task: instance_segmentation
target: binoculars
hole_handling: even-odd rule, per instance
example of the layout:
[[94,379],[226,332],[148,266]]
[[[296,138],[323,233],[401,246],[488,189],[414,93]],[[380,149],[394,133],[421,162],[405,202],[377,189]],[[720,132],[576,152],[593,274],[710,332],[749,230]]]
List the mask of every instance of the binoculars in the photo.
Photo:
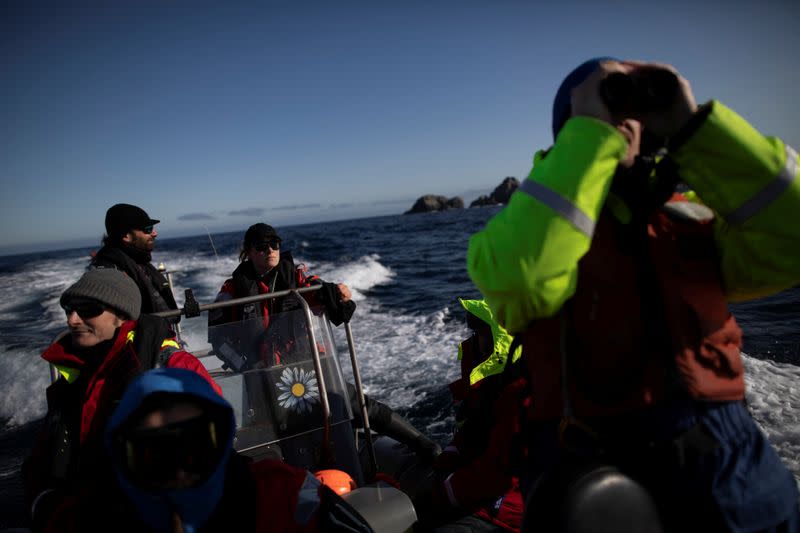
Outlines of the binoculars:
[[651,111],[666,111],[674,101],[679,90],[679,82],[677,77],[673,72],[660,68],[640,69],[630,74],[618,73],[612,73],[601,82],[599,89],[601,97],[611,114],[626,115],[639,114]]

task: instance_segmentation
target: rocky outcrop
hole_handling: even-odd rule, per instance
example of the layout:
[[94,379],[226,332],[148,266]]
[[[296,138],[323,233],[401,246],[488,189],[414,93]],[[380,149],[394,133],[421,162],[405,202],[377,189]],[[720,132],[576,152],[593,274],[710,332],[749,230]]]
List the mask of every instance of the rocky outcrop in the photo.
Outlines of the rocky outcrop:
[[484,195],[479,197],[470,204],[469,208],[483,206],[503,204],[507,204],[511,195],[516,190],[519,185],[519,181],[514,177],[506,177],[501,184],[497,186],[489,196]]
[[418,199],[409,211],[408,211],[403,214],[408,214],[447,210],[454,209],[464,209],[464,202],[462,198],[458,197],[454,197],[449,199],[444,196],[432,195],[425,195]]

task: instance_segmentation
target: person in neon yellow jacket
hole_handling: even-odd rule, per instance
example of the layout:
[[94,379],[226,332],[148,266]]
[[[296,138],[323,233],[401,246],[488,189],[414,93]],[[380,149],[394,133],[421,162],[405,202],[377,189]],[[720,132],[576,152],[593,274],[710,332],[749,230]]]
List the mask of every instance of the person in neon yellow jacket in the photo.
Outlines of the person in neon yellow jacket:
[[[503,210],[469,241],[467,271],[503,326],[522,338],[552,318],[569,316],[568,306],[592,306],[576,299],[587,255],[597,239],[601,216],[610,211],[624,226],[632,205],[613,191],[621,170],[636,167],[642,145],[655,138],[699,203],[671,207],[672,211],[711,221],[720,285],[727,301],[737,302],[773,294],[800,283],[800,225],[791,223],[800,207],[797,152],[779,139],[763,136],[732,110],[715,100],[698,108],[688,82],[669,65],[600,58],[585,62],[568,75],[557,94],[553,114],[554,146],[536,154],[533,170]],[[624,426],[644,440],[691,443],[692,429],[711,430],[713,447],[697,454],[699,462],[674,468],[669,483],[663,482],[660,493],[673,497],[683,489],[696,498],[691,509],[672,506],[672,512],[700,512],[700,525],[734,531],[767,530],[777,527],[800,528],[797,488],[793,479],[735,395],[705,398],[699,394],[670,403],[655,404],[650,396],[642,396],[639,410],[606,417],[627,422]],[[673,73],[678,84],[665,106],[609,110],[609,98],[603,94],[604,83],[615,73],[637,80],[654,71]],[[568,350],[562,347],[562,360],[543,364],[560,384],[547,391],[558,398],[564,420],[574,420],[574,395],[565,366]],[[736,376],[743,392],[739,339],[725,338],[726,347],[736,353],[730,373]],[[532,457],[538,452],[561,453],[557,438],[532,444]],[[549,403],[531,370],[533,402]],[[528,361],[545,358],[523,340],[524,358]],[[588,419],[590,429],[604,428],[608,423],[598,416]],[[734,322],[726,324],[726,336],[739,331]],[[636,280],[619,278],[620,287],[632,287]],[[653,314],[641,313],[645,324]],[[689,505],[689,496],[675,499]]]
[[430,516],[423,511],[425,528],[439,521],[448,523],[435,531],[519,531],[523,509],[518,477],[513,474],[516,457],[514,439],[518,429],[518,415],[520,411],[515,405],[524,394],[525,381],[519,374],[521,347],[517,346],[510,354],[513,338],[493,318],[491,310],[484,300],[458,299],[466,312],[466,323],[472,334],[457,346],[461,370],[460,378],[449,385],[456,409],[453,437],[444,451],[433,461],[437,480],[430,496]]
[[[573,92],[572,117],[564,123],[557,140],[545,159],[539,151],[533,170],[504,210],[490,221],[484,230],[470,237],[468,255],[468,273],[504,325],[511,333],[522,330],[532,320],[553,315],[574,293],[577,277],[577,262],[589,250],[594,225],[605,202],[617,164],[633,156],[628,145],[630,136],[641,134],[641,124],[627,118],[616,125],[597,94],[597,84],[611,71],[626,71],[637,67],[631,63],[604,64]],[[706,119],[672,156],[679,165],[681,177],[718,216],[715,229],[725,285],[730,301],[737,302],[769,295],[800,283],[800,224],[787,224],[800,210],[800,184],[797,152],[777,138],[763,136],[732,110],[717,101],[711,101],[701,110]],[[674,136],[698,110],[687,81],[681,78],[685,99],[668,121],[657,122],[658,117],[644,124],[666,137]]]

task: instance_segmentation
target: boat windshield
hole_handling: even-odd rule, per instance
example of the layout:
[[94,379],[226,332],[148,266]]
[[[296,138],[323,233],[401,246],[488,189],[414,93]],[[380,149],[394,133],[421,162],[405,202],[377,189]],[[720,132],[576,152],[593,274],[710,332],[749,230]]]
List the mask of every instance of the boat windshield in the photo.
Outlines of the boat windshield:
[[[304,311],[299,309],[271,315],[266,322],[261,317],[210,327],[207,334],[215,356],[223,361],[223,371],[214,373],[214,380],[222,387],[223,394],[233,407],[236,418],[237,432],[234,448],[240,451],[246,451],[321,430],[326,425],[321,394],[324,386],[330,411],[329,426],[349,424],[353,417],[330,325],[325,315],[312,314],[310,323]],[[318,351],[322,376],[318,375],[315,367],[310,330]]]

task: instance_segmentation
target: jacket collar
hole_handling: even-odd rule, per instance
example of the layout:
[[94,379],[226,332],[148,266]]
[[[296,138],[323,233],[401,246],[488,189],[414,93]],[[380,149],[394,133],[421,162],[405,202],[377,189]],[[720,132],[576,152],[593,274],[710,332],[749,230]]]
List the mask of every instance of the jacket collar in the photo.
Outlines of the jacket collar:
[[[47,348],[43,353],[41,357],[46,361],[53,364],[66,366],[76,368],[82,368],[88,365],[88,361],[80,354],[73,351],[71,335],[67,334]],[[100,366],[113,355],[121,351],[128,340],[128,334],[135,329],[137,322],[132,319],[123,323],[117,331],[116,335],[102,362],[100,362]]]

